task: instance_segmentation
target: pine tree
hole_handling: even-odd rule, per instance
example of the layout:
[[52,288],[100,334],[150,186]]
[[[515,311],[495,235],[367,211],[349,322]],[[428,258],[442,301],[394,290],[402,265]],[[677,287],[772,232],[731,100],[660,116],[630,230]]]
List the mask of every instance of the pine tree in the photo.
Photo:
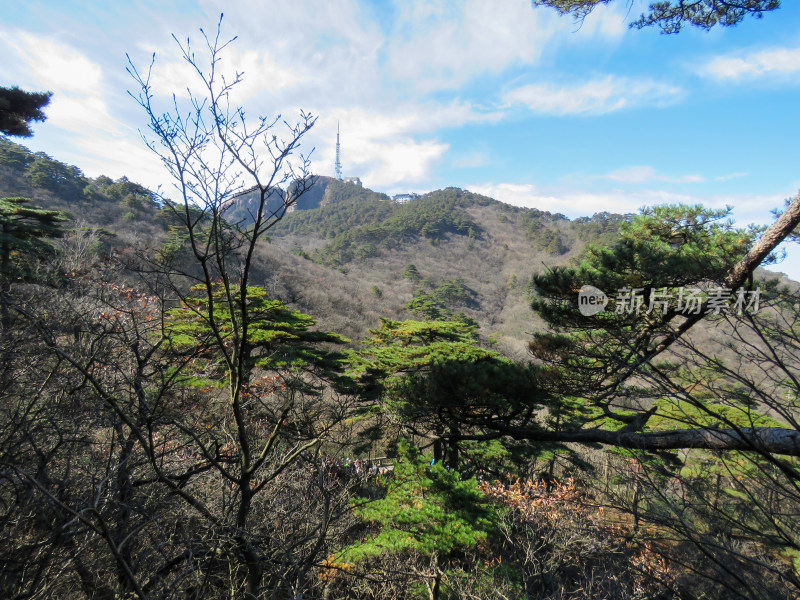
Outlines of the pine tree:
[[402,274],[402,278],[407,279],[413,281],[417,281],[421,279],[421,276],[418,270],[414,264],[408,264],[405,268]]
[[[226,299],[222,286],[217,286],[212,296],[187,297],[182,306],[169,312],[166,329],[173,352],[204,362],[208,368],[203,369],[209,381],[225,376],[232,367],[230,360],[241,360],[245,388],[250,386],[253,370],[259,368],[267,371],[310,372],[329,381],[338,379],[342,366],[342,355],[327,348],[332,344],[342,344],[349,341],[336,334],[315,330],[316,321],[310,316],[291,309],[281,301],[268,298],[263,288],[248,286],[246,300],[248,317],[246,322],[230,310],[231,305],[240,302],[239,298]],[[219,350],[231,346],[236,332],[240,335],[245,327],[247,338],[238,357],[234,358]],[[296,383],[307,391],[312,391],[312,387],[303,378],[298,378]],[[192,291],[201,292],[206,288],[198,285]]]
[[43,121],[47,118],[42,110],[50,101],[52,92],[26,92],[15,86],[10,88],[0,86],[0,133],[7,135],[23,137],[31,137],[33,134],[30,128],[30,121]]
[[[780,8],[780,0],[663,0],[649,3],[649,12],[644,13],[629,26],[639,29],[651,26],[659,28],[662,33],[669,34],[678,33],[686,25],[708,30],[718,26],[727,27],[736,25],[747,17],[762,18],[764,14]],[[572,15],[577,21],[582,22],[594,9],[603,4],[607,4],[612,0],[533,0],[534,6],[548,6],[556,9],[559,13]]]
[[463,466],[459,458],[461,442],[491,422],[496,414],[511,418],[522,412],[529,412],[547,400],[540,392],[536,379],[536,369],[528,365],[519,365],[495,352],[479,347],[474,326],[460,321],[393,321],[382,318],[380,327],[369,332],[373,335],[354,359],[353,376],[362,384],[362,396],[373,398],[381,412],[397,422],[408,432],[432,440],[435,459],[455,469]]
[[399,554],[417,554],[428,558],[430,567],[425,577],[430,599],[440,598],[443,572],[443,567],[454,552],[475,546],[485,539],[495,525],[496,513],[490,502],[481,493],[474,478],[462,481],[458,472],[446,469],[440,462],[431,463],[431,459],[405,440],[400,440],[399,457],[391,476],[386,479],[386,495],[378,500],[355,499],[356,512],[364,521],[378,526],[376,533],[344,549],[337,556],[333,564],[345,566],[388,553]]
[[2,291],[8,291],[13,280],[20,277],[24,278],[29,275],[32,258],[41,258],[53,252],[53,247],[44,239],[61,237],[64,232],[60,224],[67,218],[59,212],[29,205],[31,199],[19,197],[0,198],[0,275],[2,279]]

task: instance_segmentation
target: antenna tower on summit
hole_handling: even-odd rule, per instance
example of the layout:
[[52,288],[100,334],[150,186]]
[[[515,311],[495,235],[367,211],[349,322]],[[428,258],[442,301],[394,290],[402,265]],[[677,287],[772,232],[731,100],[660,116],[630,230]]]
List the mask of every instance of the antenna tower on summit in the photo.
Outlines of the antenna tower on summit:
[[337,132],[336,151],[335,172],[335,176],[337,179],[342,180],[342,167],[340,157],[340,149],[339,128],[339,124],[337,120]]

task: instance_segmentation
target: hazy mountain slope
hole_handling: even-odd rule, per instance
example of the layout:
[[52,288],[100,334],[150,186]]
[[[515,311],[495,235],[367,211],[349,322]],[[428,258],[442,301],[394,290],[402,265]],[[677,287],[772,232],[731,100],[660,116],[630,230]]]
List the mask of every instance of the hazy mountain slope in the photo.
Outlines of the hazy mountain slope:
[[143,244],[160,243],[166,233],[170,220],[152,191],[123,177],[116,181],[103,176],[94,179],[86,177],[78,167],[55,160],[44,153],[33,153],[27,148],[0,135],[0,197],[17,196],[32,198],[35,205],[65,212],[70,220],[64,224],[69,232],[64,243],[79,242],[83,244],[89,240],[95,252],[109,252]]
[[[377,326],[381,315],[393,318],[414,318],[406,306],[416,294],[439,301],[445,310],[462,313],[480,323],[483,338],[496,342],[500,350],[516,358],[524,356],[530,333],[543,325],[529,308],[529,284],[532,274],[577,258],[587,243],[609,243],[614,239],[624,216],[605,213],[573,220],[558,214],[514,207],[456,188],[435,191],[401,205],[385,196],[353,184],[326,177],[315,177],[315,184],[299,201],[297,207],[270,231],[270,239],[259,251],[255,283],[266,287],[271,294],[318,318],[320,326],[355,339],[363,338],[369,328]],[[102,254],[137,246],[158,248],[166,238],[171,219],[152,192],[126,179],[88,178],[79,170],[0,137],[0,195],[24,195],[43,207],[68,211],[73,220],[66,225],[73,230],[62,243],[67,247],[78,244],[87,230],[95,236],[91,251]],[[245,222],[253,208],[251,193],[235,198],[226,216],[234,222]],[[713,336],[701,327],[696,334],[709,341]],[[284,196],[276,191],[276,201]]]
[[[260,250],[257,283],[263,283],[273,294],[320,319],[320,325],[356,339],[378,324],[379,315],[405,319],[413,316],[405,307],[417,291],[434,292],[443,285],[455,282],[471,300],[463,305],[444,298],[448,309],[464,313],[479,322],[483,337],[495,336],[504,350],[516,356],[523,352],[528,332],[537,325],[528,306],[526,287],[532,273],[548,265],[563,264],[581,250],[583,237],[564,216],[513,207],[455,188],[436,191],[404,204],[393,203],[385,194],[319,175],[291,212],[270,233],[271,242]],[[88,178],[77,168],[0,137],[0,194],[29,196],[40,206],[67,211],[73,220],[66,225],[74,230],[63,243],[68,244],[83,231],[102,231],[102,242],[93,249],[100,253],[132,247],[159,246],[165,239],[172,219],[155,194],[126,179]],[[254,209],[255,193],[249,192],[233,199],[225,217],[245,227]],[[420,279],[404,279],[403,272],[410,263],[416,266]],[[274,209],[283,200],[284,192],[276,190],[271,201]],[[609,228],[589,219],[582,227]]]
[[[366,315],[373,314],[407,318],[413,315],[404,308],[418,290],[432,292],[445,282],[459,281],[470,296],[470,302],[445,305],[455,312],[461,312],[480,323],[483,337],[495,339],[503,351],[515,356],[523,355],[530,332],[541,325],[529,307],[527,285],[533,273],[554,265],[562,265],[579,254],[587,241],[613,238],[622,217],[610,214],[572,222],[562,216],[536,210],[513,207],[454,187],[428,194],[401,205],[379,197],[341,198],[338,202],[290,214],[271,231],[272,243],[312,263],[333,267],[344,279],[332,276],[326,293],[329,298],[337,297],[344,281],[356,286],[362,311],[349,314],[352,328],[359,321],[362,327],[374,326],[378,321],[369,322]],[[408,265],[415,265],[419,279],[403,278]],[[318,310],[309,302],[307,308],[316,314],[327,312]]]

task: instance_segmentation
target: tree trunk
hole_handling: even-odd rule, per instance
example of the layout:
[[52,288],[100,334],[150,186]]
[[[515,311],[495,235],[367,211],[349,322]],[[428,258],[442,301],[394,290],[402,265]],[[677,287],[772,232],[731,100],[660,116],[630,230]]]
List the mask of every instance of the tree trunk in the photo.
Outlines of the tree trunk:
[[771,427],[728,429],[695,429],[648,432],[613,431],[594,429],[563,431],[558,431],[496,426],[497,433],[484,436],[464,436],[460,439],[491,439],[506,435],[512,438],[534,441],[590,443],[602,443],[620,447],[644,450],[700,449],[754,451],[779,455],[800,456],[800,431],[785,428]]

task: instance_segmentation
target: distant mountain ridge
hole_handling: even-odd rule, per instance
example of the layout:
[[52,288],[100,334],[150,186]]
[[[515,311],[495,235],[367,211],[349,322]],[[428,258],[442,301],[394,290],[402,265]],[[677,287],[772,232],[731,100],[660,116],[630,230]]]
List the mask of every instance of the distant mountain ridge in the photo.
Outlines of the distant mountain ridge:
[[[455,187],[434,191],[404,203],[393,202],[390,197],[353,183],[324,176],[313,176],[311,187],[297,199],[295,208],[269,232],[269,242],[259,250],[259,278],[269,293],[320,319],[320,325],[359,340],[380,317],[418,318],[408,307],[413,299],[420,306],[433,299],[446,311],[462,312],[479,323],[484,338],[492,337],[501,349],[520,356],[536,319],[529,306],[527,285],[533,273],[547,267],[562,264],[578,255],[587,241],[603,242],[612,239],[625,216],[606,214],[571,221],[562,215],[511,206]],[[175,217],[157,195],[127,179],[87,178],[79,169],[0,137],[0,194],[29,196],[40,206],[67,211],[84,231],[102,231],[101,251],[123,253],[127,248],[168,245]],[[234,197],[224,215],[229,222],[245,227],[252,222],[258,196],[254,189]],[[285,191],[275,188],[266,208],[274,210],[296,191],[292,185]],[[417,277],[403,275],[415,271]]]
[[[353,198],[389,200],[388,196],[369,190],[351,182],[320,175],[312,175],[306,180],[303,192],[298,195],[298,185],[294,183],[290,184],[285,191],[278,187],[273,188],[267,201],[266,210],[272,213],[279,211],[285,203],[287,197],[291,199],[297,195],[288,212],[311,210]],[[226,208],[226,218],[231,222],[246,226],[253,222],[260,199],[260,193],[257,187],[253,187],[236,195],[228,201],[228,208]]]
[[[378,325],[380,316],[397,319],[424,318],[426,314],[460,314],[479,323],[482,338],[510,356],[524,358],[531,332],[544,326],[530,308],[531,276],[536,273],[578,259],[588,243],[603,245],[615,241],[620,226],[629,216],[606,213],[571,220],[561,214],[511,206],[481,195],[453,187],[430,192],[402,204],[387,196],[352,183],[315,175],[312,186],[297,201],[297,207],[272,228],[258,252],[254,284],[264,286],[270,295],[318,318],[320,326],[357,340]],[[26,196],[45,208],[64,210],[71,216],[70,233],[62,242],[67,251],[84,243],[80,237],[93,236],[90,251],[100,255],[123,254],[134,248],[159,252],[170,244],[176,222],[173,213],[154,192],[126,179],[88,178],[78,169],[0,137],[0,196]],[[225,215],[229,221],[245,228],[252,220],[258,193],[251,191],[235,197]],[[287,192],[276,189],[267,206],[272,210],[283,204],[286,195],[295,193],[291,185]]]

